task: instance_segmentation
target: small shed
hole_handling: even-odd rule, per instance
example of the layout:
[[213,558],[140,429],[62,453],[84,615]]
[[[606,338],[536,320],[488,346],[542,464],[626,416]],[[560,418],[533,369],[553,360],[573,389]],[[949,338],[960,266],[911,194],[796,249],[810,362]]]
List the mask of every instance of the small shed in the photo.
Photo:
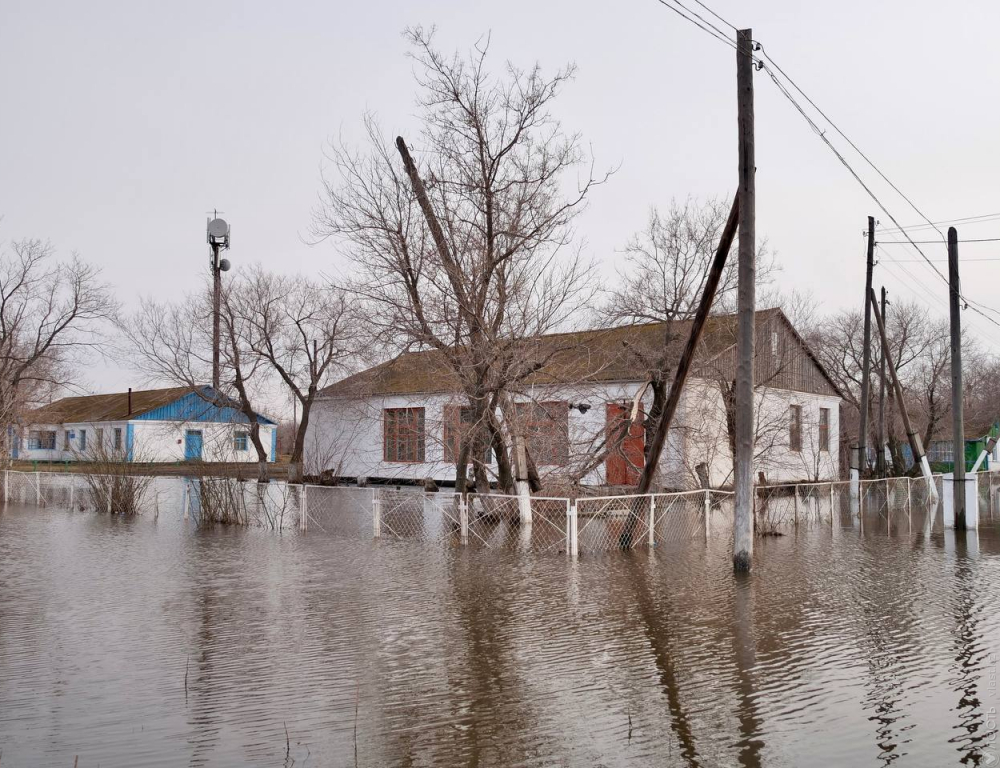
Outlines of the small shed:
[[[63,398],[28,413],[20,430],[15,430],[10,442],[13,458],[30,461],[91,461],[111,458],[140,463],[191,461],[230,462],[257,462],[257,455],[250,439],[250,419],[239,409],[238,404],[208,386],[180,387]],[[276,460],[277,422],[256,413],[262,443],[269,448],[269,462]]]

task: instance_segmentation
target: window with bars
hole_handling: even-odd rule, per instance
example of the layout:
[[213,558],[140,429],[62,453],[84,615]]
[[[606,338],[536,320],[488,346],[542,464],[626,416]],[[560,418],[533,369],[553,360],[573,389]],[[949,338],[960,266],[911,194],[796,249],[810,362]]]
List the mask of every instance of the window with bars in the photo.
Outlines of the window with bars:
[[515,409],[519,427],[524,435],[527,449],[538,466],[564,466],[568,463],[569,455],[568,403],[564,401],[557,402],[517,403]]
[[799,405],[790,405],[790,411],[789,434],[789,447],[791,451],[799,452],[802,448],[802,407]]
[[28,449],[39,450],[54,450],[56,446],[57,435],[56,431],[42,430],[30,430],[28,440]]
[[830,449],[830,409],[826,408],[820,408],[819,415],[819,450],[822,452],[828,452]]
[[383,409],[383,459],[388,462],[418,463],[425,461],[425,408],[405,408]]
[[[444,407],[443,444],[445,461],[451,463],[457,463],[463,437],[469,434],[474,423],[474,412],[471,407],[454,405],[446,405]],[[493,452],[488,443],[485,447],[484,463],[492,464]]]

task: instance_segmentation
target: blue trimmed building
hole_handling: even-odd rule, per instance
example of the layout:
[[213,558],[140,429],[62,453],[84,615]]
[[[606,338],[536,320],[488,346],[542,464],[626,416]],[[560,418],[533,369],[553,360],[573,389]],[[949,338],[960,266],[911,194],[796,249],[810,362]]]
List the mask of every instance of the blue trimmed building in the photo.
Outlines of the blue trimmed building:
[[[24,429],[10,436],[13,458],[30,461],[83,461],[111,458],[137,462],[257,462],[257,455],[250,438],[250,419],[240,411],[237,404],[206,385],[195,389],[186,387],[64,398],[26,414]],[[269,454],[268,461],[275,462],[277,453],[277,423],[257,413],[260,437]]]

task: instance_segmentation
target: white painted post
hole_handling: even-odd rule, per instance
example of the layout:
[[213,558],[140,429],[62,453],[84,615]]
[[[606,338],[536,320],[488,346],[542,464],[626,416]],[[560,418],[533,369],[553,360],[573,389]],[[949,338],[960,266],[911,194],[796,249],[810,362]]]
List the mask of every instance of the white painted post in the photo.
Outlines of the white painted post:
[[41,507],[42,503],[41,481],[40,472],[35,472],[36,480],[36,505]]
[[704,492],[704,531],[706,542],[710,537],[711,511],[711,497],[710,492],[707,488]]
[[70,493],[69,506],[71,511],[75,511],[75,505],[74,501],[75,493],[75,478],[72,476],[70,476]]
[[578,540],[577,507],[575,501],[570,501],[568,509],[569,554],[575,558],[579,554]]
[[648,510],[648,547],[655,547],[655,536],[656,508],[655,495],[651,494]]
[[301,487],[300,508],[300,527],[302,531],[307,530],[308,522],[308,503],[307,486],[304,482]]
[[4,470],[4,503],[5,507],[8,503],[9,499],[10,470]]
[[830,485],[830,493],[831,515],[831,525],[834,526],[835,524],[835,483],[831,482]]
[[459,515],[460,529],[461,545],[468,545],[469,521],[469,509],[464,494],[459,496]]
[[108,482],[107,503],[107,511],[109,515],[112,513],[112,487],[110,482]]
[[373,513],[373,535],[375,539],[381,538],[381,516],[382,512],[381,507],[381,499],[378,489],[373,489],[372,493],[373,495],[372,505]]
[[798,485],[793,485],[793,521],[795,526],[797,527],[799,523],[799,516],[798,493]]
[[189,519],[190,495],[190,482],[184,481],[182,502],[183,518],[185,521]]

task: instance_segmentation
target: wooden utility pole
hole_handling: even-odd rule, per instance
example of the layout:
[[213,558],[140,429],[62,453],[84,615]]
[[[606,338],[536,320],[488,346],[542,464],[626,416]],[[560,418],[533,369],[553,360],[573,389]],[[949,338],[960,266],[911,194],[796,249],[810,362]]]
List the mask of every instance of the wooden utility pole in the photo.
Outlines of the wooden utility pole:
[[735,503],[733,565],[736,572],[749,571],[752,563],[753,545],[753,465],[755,424],[753,390],[754,385],[755,321],[755,177],[753,60],[752,55],[753,40],[751,28],[737,31],[738,150],[739,243],[738,248],[737,349],[737,365],[735,387],[735,419],[736,445],[734,491]]
[[738,194],[734,201],[708,274],[702,296],[694,317],[689,337],[678,363],[673,382],[654,434],[637,488],[638,495],[648,493],[659,462],[666,436],[675,413],[703,330],[709,315],[737,228],[740,205]]
[[[885,450],[885,415],[884,410],[885,396],[886,359],[884,353],[879,356],[880,360],[879,398],[878,403],[878,432],[876,466],[878,477],[886,477]],[[881,289],[881,315],[884,323],[886,319],[887,292],[884,285]]]
[[860,471],[863,475],[868,465],[867,454],[867,445],[870,387],[871,353],[871,306],[868,298],[872,291],[872,283],[874,260],[874,249],[875,239],[874,234],[875,222],[874,217],[868,216],[868,223],[866,278],[865,292],[864,337],[859,431],[858,440],[859,459],[858,464]]
[[895,398],[912,451],[915,463],[920,466],[924,477],[929,481],[929,493],[936,504],[937,496],[936,491],[924,451],[921,439],[911,424],[903,395],[903,390],[899,381],[886,334],[883,318],[877,304],[878,301],[873,290],[869,295],[869,304],[873,310],[882,346],[882,350],[893,387]]
[[963,386],[961,351],[961,297],[958,255],[958,244],[957,229],[949,226],[948,238],[950,337],[952,393],[953,447],[954,466],[953,473],[953,495],[954,527],[957,531],[966,529],[965,460]]

